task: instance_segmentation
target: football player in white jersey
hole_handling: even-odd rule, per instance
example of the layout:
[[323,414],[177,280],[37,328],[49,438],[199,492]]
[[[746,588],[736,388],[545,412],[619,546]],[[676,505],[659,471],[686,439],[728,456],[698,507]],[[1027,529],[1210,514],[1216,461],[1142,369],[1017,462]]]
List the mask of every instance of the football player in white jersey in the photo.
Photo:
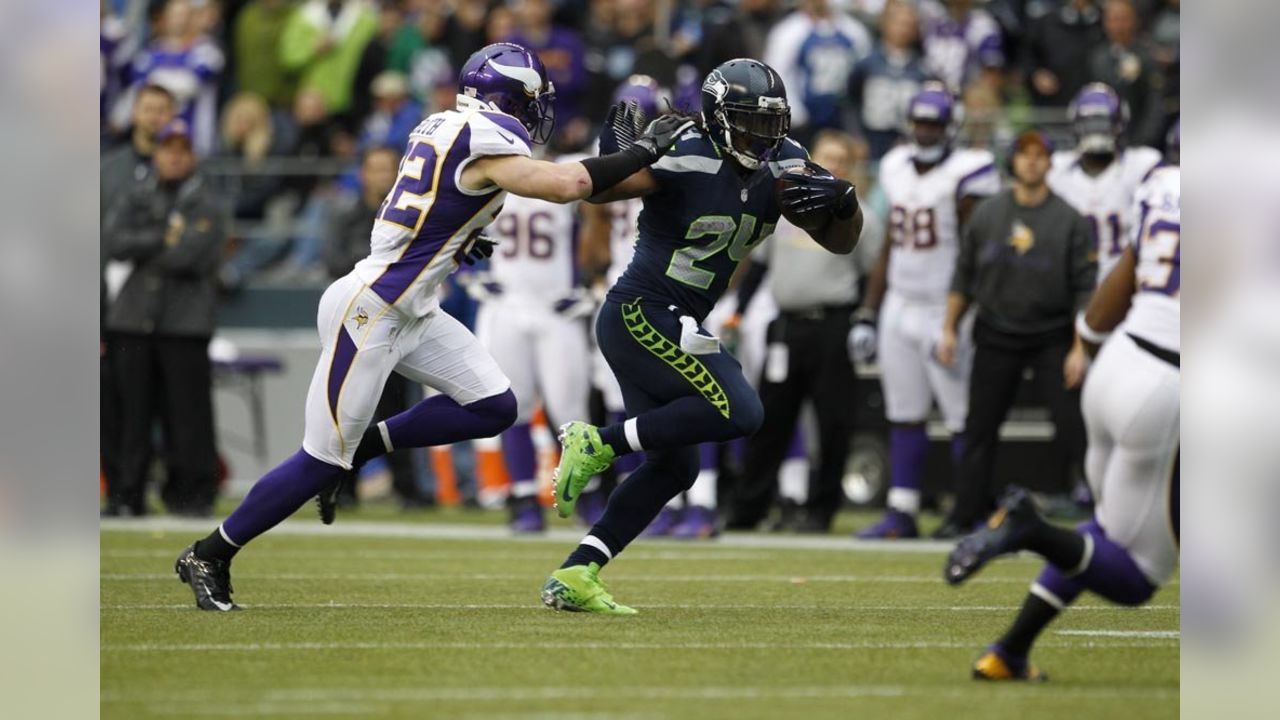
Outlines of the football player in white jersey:
[[488,232],[499,242],[486,273],[479,273],[467,283],[470,293],[481,301],[475,333],[510,380],[518,405],[516,422],[501,435],[502,452],[511,482],[511,528],[518,533],[541,532],[545,527],[542,509],[537,499],[537,458],[529,421],[540,402],[551,421],[586,416],[589,388],[581,379],[587,374],[589,358],[586,317],[595,309],[591,296],[578,284],[576,204],[560,204],[515,196],[509,198]]
[[[465,327],[439,309],[436,288],[463,260],[492,247],[480,242],[480,231],[497,216],[508,193],[566,203],[599,194],[657,161],[692,123],[672,116],[656,119],[631,147],[611,155],[559,164],[531,159],[530,145],[547,141],[554,122],[550,108],[555,92],[539,59],[520,45],[500,42],[475,52],[460,71],[457,109],[431,114],[412,133],[395,182],[372,228],[371,255],[324,291],[317,316],[322,350],[307,398],[303,447],[257,482],[236,510],[209,535],[181,552],[174,567],[180,579],[191,587],[200,610],[225,611],[238,609],[231,599],[230,564],[238,549],[291,515],[310,498],[334,493],[344,477],[368,460],[397,448],[432,446],[497,435],[514,422],[518,405],[503,371]],[[371,428],[370,422],[387,377],[393,372],[442,392]],[[609,117],[635,117],[633,109],[614,107]]]
[[[982,655],[973,668],[974,678],[989,680],[1036,680],[1044,676],[1027,660],[1033,643],[1046,626],[1086,589],[1122,605],[1142,605],[1171,577],[1178,559],[1180,404],[1180,171],[1176,164],[1157,167],[1137,190],[1132,213],[1132,235],[1114,268],[1077,321],[1077,330],[1090,352],[1103,345],[1083,390],[1083,406],[1089,444],[1085,470],[1096,501],[1094,518],[1075,531],[1044,522],[1025,490],[1012,488],[984,529],[963,540],[950,555],[945,572],[948,582],[960,583],[998,555],[1030,549],[1047,560],[1010,629]],[[1176,124],[1171,147],[1179,146]]]
[[1124,243],[1131,233],[1128,216],[1135,190],[1161,159],[1159,151],[1148,147],[1125,147],[1121,138],[1130,117],[1127,105],[1110,86],[1102,83],[1090,83],[1076,95],[1069,108],[1069,115],[1077,141],[1076,149],[1058,151],[1052,157],[1052,167],[1047,179],[1052,191],[1059,195],[1088,220],[1093,231],[1099,269],[1098,280],[1099,285],[1122,254]]
[[887,417],[890,422],[889,443],[891,485],[888,495],[888,509],[881,521],[857,533],[862,538],[917,538],[916,516],[919,511],[924,465],[929,443],[925,424],[935,399],[952,437],[952,456],[958,458],[967,411],[970,351],[967,341],[953,367],[939,365],[933,353],[946,311],[946,299],[958,253],[960,230],[977,201],[1000,190],[994,156],[987,150],[957,148],[951,143],[957,117],[954,97],[941,83],[926,83],[907,108],[912,142],[892,149],[880,162],[880,184],[890,205],[886,241],[877,267],[871,272],[865,304],[857,311],[849,342],[856,361],[864,362],[878,354]]

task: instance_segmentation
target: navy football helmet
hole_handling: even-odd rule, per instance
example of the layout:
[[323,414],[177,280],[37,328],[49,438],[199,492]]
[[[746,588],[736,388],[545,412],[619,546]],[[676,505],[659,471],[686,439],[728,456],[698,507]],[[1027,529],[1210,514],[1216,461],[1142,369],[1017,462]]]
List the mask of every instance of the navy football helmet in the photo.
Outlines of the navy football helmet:
[[459,97],[471,98],[493,109],[516,118],[528,131],[533,142],[544,143],[550,138],[554,125],[554,88],[542,63],[535,54],[516,44],[503,42],[489,45],[472,54],[461,70],[459,78]]
[[1087,84],[1073,99],[1068,107],[1068,115],[1077,139],[1079,151],[1083,154],[1108,155],[1117,152],[1120,139],[1129,121],[1129,107],[1110,86],[1100,82]]
[[907,121],[913,148],[913,158],[922,163],[935,163],[941,161],[950,149],[956,131],[958,110],[954,96],[942,82],[930,81],[924,83],[908,104]]
[[702,121],[713,141],[745,168],[754,170],[766,163],[777,151],[790,130],[790,110],[782,80],[776,71],[759,61],[740,58],[722,63],[709,73],[702,84]]

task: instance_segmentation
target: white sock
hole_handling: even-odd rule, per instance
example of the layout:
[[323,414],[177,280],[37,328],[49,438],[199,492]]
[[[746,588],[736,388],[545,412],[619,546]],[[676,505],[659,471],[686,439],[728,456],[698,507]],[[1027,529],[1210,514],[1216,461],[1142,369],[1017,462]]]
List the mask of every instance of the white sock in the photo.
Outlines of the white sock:
[[807,458],[790,458],[783,461],[779,471],[779,490],[781,497],[801,505],[807,501],[809,489],[809,476],[810,466]]
[[891,509],[914,516],[919,513],[921,497],[921,493],[919,489],[892,487],[888,490],[887,501],[887,506]]
[[629,418],[624,423],[624,437],[629,447],[632,452],[638,452],[643,450],[639,437],[637,418]]
[[717,493],[718,471],[710,469],[700,471],[693,485],[687,492],[687,498],[689,505],[704,508],[715,509],[717,505],[716,499]]

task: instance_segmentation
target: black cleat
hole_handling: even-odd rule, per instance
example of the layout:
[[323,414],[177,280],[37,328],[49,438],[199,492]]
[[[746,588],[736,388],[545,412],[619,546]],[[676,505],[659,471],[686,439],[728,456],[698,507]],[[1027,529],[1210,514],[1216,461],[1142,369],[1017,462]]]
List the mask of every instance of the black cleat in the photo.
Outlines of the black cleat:
[[331,525],[335,521],[337,505],[337,497],[341,487],[341,483],[337,483],[332,488],[321,491],[314,499],[319,517],[322,523],[326,525]]
[[1027,535],[1041,521],[1030,495],[1022,488],[1011,486],[1002,498],[997,509],[990,517],[985,526],[960,540],[948,557],[944,570],[944,578],[949,584],[956,585],[964,581],[994,558],[1020,550]]
[[194,593],[197,607],[203,610],[227,612],[241,609],[232,600],[230,596],[233,591],[229,573],[230,561],[204,560],[195,555],[194,544],[187,548],[179,555],[175,564],[175,571],[180,581],[189,585]]

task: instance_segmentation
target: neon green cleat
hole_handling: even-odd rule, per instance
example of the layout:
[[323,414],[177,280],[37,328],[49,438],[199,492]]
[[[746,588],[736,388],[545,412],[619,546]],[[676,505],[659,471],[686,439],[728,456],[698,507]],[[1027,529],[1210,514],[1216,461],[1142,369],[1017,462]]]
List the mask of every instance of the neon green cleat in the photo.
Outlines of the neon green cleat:
[[576,612],[587,612],[617,615],[637,615],[637,610],[616,603],[598,576],[600,567],[596,562],[584,566],[580,565],[559,569],[550,576],[540,592],[544,605],[557,610]]
[[562,447],[560,461],[554,475],[554,505],[560,518],[568,518],[572,516],[579,496],[591,477],[609,468],[615,459],[614,451],[600,439],[598,430],[595,426],[579,421],[574,421],[561,426],[558,438]]

